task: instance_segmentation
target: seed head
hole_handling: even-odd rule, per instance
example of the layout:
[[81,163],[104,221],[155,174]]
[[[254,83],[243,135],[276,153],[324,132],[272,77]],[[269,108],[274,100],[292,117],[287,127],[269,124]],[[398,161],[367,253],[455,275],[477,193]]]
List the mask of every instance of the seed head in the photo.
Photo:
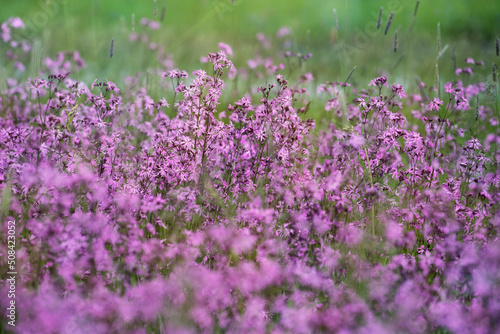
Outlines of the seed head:
[[379,13],[377,24],[377,30],[379,30],[381,24],[381,20],[383,11],[383,7],[381,7]]
[[165,3],[162,7],[162,9],[160,17],[160,22],[164,22],[163,21],[165,17],[166,10],[166,6]]
[[333,9],[334,20],[335,28],[338,32],[338,22],[336,9]]
[[385,31],[385,34],[386,36],[389,30],[390,26],[391,25],[394,14],[394,12],[391,12],[391,13],[388,20]]
[[114,47],[114,38],[112,38],[111,43],[110,49],[110,53],[109,57],[111,58],[113,57]]
[[394,52],[397,53],[398,49],[398,31],[395,32],[394,41]]

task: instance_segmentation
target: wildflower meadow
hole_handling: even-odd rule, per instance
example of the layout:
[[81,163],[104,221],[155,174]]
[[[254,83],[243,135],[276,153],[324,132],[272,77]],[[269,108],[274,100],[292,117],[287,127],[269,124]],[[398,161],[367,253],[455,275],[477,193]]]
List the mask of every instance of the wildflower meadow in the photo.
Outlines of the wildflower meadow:
[[[2,65],[7,75],[0,91],[0,244],[0,281],[1,333],[288,333],[500,333],[500,198],[499,57],[500,39],[491,39],[483,56],[450,57],[451,50],[437,34],[437,52],[429,58],[446,56],[455,73],[444,75],[436,60],[430,79],[405,81],[386,70],[360,78],[354,65],[348,76],[323,80],[304,65],[314,61],[314,50],[294,50],[289,27],[280,28],[274,35],[257,34],[255,49],[239,67],[232,59],[239,49],[221,40],[209,54],[197,54],[197,70],[184,70],[161,44],[151,42],[161,25],[161,6],[155,17],[137,18],[135,29],[127,32],[128,43],[151,54],[157,62],[147,75],[130,72],[115,82],[99,75],[86,82],[87,61],[79,50],[62,50],[36,60],[42,48],[26,36],[27,23],[15,16],[1,23],[0,38]],[[399,52],[405,42],[381,13],[377,28],[381,36],[389,32],[391,53]],[[106,41],[106,60],[110,60],[123,50],[115,39]],[[341,12],[331,12],[333,32],[337,27]]]

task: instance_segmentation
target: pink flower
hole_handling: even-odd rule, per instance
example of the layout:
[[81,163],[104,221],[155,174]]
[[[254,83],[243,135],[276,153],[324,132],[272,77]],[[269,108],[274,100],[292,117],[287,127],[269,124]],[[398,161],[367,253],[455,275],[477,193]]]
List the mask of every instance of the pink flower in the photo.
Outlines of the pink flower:
[[148,25],[149,28],[153,30],[157,30],[159,29],[161,25],[160,22],[154,21],[150,21]]
[[406,95],[402,85],[397,84],[393,84],[392,87],[392,89],[393,93],[401,98],[406,98]]
[[220,42],[218,45],[219,49],[225,53],[227,55],[231,57],[233,56],[233,51],[231,47],[227,44]]
[[18,17],[14,17],[14,18],[9,19],[10,24],[12,28],[24,28],[25,26],[22,20]]
[[434,98],[433,101],[430,102],[428,108],[431,112],[433,110],[437,111],[439,110],[441,105],[443,105],[443,102],[437,98]]
[[286,27],[282,27],[277,31],[276,36],[278,38],[283,38],[292,33],[290,28],[285,26]]
[[387,79],[385,76],[381,76],[376,78],[371,81],[370,80],[369,86],[375,86],[379,88],[380,90],[384,85],[388,88]]

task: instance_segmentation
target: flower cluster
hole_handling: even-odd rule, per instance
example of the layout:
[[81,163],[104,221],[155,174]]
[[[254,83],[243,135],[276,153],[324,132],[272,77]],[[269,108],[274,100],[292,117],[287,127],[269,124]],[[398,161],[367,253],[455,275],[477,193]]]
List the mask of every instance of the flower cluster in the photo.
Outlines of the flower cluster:
[[[318,86],[318,101],[325,97],[325,120],[315,121],[304,117],[311,105],[304,97],[313,78],[308,72],[294,84],[275,68],[265,67],[260,77],[273,74],[268,83],[254,87],[228,105],[221,103],[226,75],[237,70],[228,58],[233,49],[222,42],[219,52],[207,55],[211,74],[201,69],[190,73],[165,65],[160,79],[171,83],[167,97],[152,98],[136,78],[126,78],[124,86],[109,81],[87,84],[73,80],[68,71],[85,65],[78,53],[65,53],[45,62],[42,75],[25,83],[10,79],[6,89],[0,93],[0,190],[2,197],[1,216],[18,222],[18,331],[24,333],[146,333],[150,332],[305,333],[319,332],[404,333],[440,332],[487,333],[499,332],[500,268],[500,207],[499,132],[492,128],[495,104],[478,103],[487,90],[482,82],[465,85],[461,82],[447,84],[442,99],[432,89],[413,94],[382,76],[372,80],[366,89],[356,87],[356,97],[349,96],[350,84],[329,82]],[[10,42],[9,30],[22,27],[16,19],[2,25],[3,42]],[[7,272],[7,242],[0,247],[0,270]],[[478,109],[475,127],[468,125],[465,115],[472,107]],[[140,21],[154,30],[157,22]],[[0,295],[6,296],[6,286],[2,284]],[[7,308],[5,299],[0,299],[0,307]],[[248,71],[257,70],[250,61]]]

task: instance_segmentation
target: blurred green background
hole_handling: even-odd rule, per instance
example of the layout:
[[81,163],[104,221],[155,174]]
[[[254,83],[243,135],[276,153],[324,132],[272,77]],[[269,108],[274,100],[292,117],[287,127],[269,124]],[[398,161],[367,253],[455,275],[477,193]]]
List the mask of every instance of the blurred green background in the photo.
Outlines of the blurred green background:
[[[85,80],[92,81],[94,77],[122,81],[124,77],[156,66],[154,54],[145,45],[130,43],[129,36],[133,29],[132,17],[135,17],[135,32],[145,31],[139,22],[144,17],[159,21],[163,6],[166,11],[160,29],[153,33],[152,41],[164,46],[179,68],[191,71],[200,66],[200,57],[217,50],[217,42],[225,42],[233,47],[235,65],[242,66],[260,50],[255,34],[261,32],[275,39],[276,30],[284,26],[290,27],[292,32],[291,44],[275,43],[273,50],[262,50],[264,56],[272,56],[276,49],[313,54],[313,58],[307,61],[302,71],[310,71],[320,80],[343,81],[354,66],[358,66],[351,80],[366,84],[366,80],[387,71],[403,84],[414,82],[417,78],[433,82],[437,52],[436,38],[438,22],[441,28],[441,49],[445,51],[439,61],[440,75],[451,75],[453,70],[451,58],[455,47],[458,67],[465,66],[464,59],[470,56],[486,62],[484,76],[491,70],[491,63],[495,58],[495,38],[500,35],[500,1],[484,0],[423,0],[419,2],[418,13],[414,16],[417,0],[333,0],[329,1],[313,0],[198,0],[156,0],[130,0],[36,0],[0,0],[0,22],[12,16],[20,17],[28,26],[26,36],[41,45],[42,56],[53,56],[59,51],[78,49],[87,63],[87,70],[76,75]],[[390,11],[395,13],[389,32],[383,35]],[[381,29],[375,30],[380,7],[384,7]],[[110,41],[114,38],[114,57],[109,59]],[[333,9],[337,10],[338,32],[335,28]],[[394,53],[394,40],[398,31],[398,50]]]

